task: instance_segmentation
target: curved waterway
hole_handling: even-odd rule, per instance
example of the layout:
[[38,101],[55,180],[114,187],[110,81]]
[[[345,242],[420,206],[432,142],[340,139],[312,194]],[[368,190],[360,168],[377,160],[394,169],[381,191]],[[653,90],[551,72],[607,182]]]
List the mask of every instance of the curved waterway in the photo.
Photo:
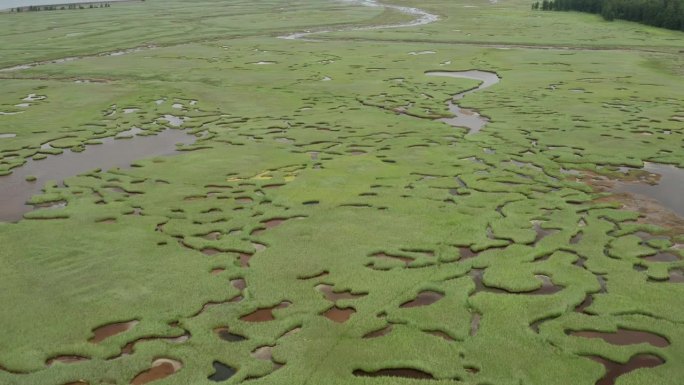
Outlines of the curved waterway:
[[439,20],[439,16],[430,13],[418,8],[386,4],[371,0],[342,0],[348,3],[357,3],[364,6],[373,7],[382,7],[388,9],[392,9],[408,15],[415,16],[415,19],[408,22],[396,24],[359,27],[348,27],[337,29],[324,29],[313,31],[305,31],[279,36],[278,38],[290,40],[305,40],[314,41],[316,40],[306,38],[313,35],[334,32],[371,30],[410,27],[429,24]]
[[[47,181],[62,181],[67,178],[97,169],[108,169],[116,167],[128,167],[136,160],[157,156],[178,154],[177,144],[193,144],[197,138],[183,130],[175,129],[167,129],[155,135],[139,136],[123,139],[120,133],[117,137],[110,137],[101,140],[102,144],[86,146],[86,150],[79,152],[66,150],[60,155],[49,156],[43,160],[29,160],[23,165],[12,170],[12,174],[0,177],[0,221],[20,221],[25,213],[31,211],[34,207],[25,203],[34,195],[39,194]],[[35,181],[26,181],[30,177],[35,177]]]
[[449,110],[454,117],[438,119],[441,121],[455,127],[464,127],[469,129],[469,134],[478,133],[489,121],[489,119],[470,109],[461,108],[456,102],[460,100],[467,95],[490,87],[500,82],[501,78],[495,73],[486,71],[474,70],[466,71],[434,71],[426,72],[426,76],[436,76],[476,80],[481,82],[477,87],[454,95],[448,103]]
[[76,56],[35,62],[18,65],[4,68],[0,68],[0,72],[12,72],[34,68],[34,67],[52,64],[60,64],[91,57],[119,56],[156,48],[153,44],[147,46],[137,47],[128,49],[113,51],[109,51],[91,55]]

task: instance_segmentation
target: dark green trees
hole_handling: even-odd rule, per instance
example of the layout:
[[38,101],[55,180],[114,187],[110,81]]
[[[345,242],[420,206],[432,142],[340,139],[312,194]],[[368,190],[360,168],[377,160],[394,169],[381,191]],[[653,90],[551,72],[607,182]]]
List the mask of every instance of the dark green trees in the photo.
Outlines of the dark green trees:
[[684,31],[684,0],[545,0],[541,2],[535,2],[531,8],[535,9],[565,11],[576,11],[600,14],[606,20],[622,19],[664,28]]

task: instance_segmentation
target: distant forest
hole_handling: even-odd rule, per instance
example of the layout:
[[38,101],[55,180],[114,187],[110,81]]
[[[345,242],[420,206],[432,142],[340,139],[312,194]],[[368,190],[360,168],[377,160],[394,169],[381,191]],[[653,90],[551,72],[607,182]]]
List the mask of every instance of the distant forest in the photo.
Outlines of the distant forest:
[[616,19],[627,20],[664,28],[684,31],[684,0],[545,0],[536,2],[532,5],[532,9],[564,11],[578,11],[599,14],[605,19],[610,21]]

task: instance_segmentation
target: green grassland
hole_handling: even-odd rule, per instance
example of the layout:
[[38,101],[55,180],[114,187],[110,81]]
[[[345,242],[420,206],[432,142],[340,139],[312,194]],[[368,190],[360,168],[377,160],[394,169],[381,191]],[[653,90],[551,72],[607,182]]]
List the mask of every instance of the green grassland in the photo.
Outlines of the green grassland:
[[[90,384],[127,384],[161,356],[182,362],[182,370],[153,384],[210,384],[216,360],[237,370],[224,384],[391,384],[592,385],[604,375],[603,366],[587,357],[596,355],[622,364],[639,353],[659,356],[665,364],[620,376],[617,385],[679,384],[684,372],[684,284],[666,282],[669,272],[684,268],[683,234],[623,208],[564,171],[581,169],[615,177],[620,166],[639,167],[646,161],[684,166],[684,89],[681,85],[683,34],[625,22],[608,22],[587,14],[533,12],[524,0],[391,1],[440,14],[440,21],[420,27],[324,33],[314,41],[277,39],[287,32],[399,23],[411,18],[398,12],[333,1],[147,1],[101,9],[0,15],[0,68],[79,55],[78,59],[0,73],[0,111],[20,114],[0,116],[0,133],[17,134],[0,140],[0,173],[7,174],[30,158],[49,158],[66,149],[97,151],[96,141],[137,126],[150,136],[165,128],[160,118],[169,113],[187,118],[182,127],[201,137],[174,156],[135,160],[132,168],[95,171],[47,185],[33,203],[67,201],[65,208],[34,210],[18,223],[0,223],[0,383],[61,385],[81,380]],[[459,101],[491,119],[477,135],[434,120],[449,115],[446,102],[456,93],[476,87],[477,81],[425,76],[427,70],[458,71],[473,69],[496,72],[502,82]],[[614,331],[620,328],[645,331],[667,338],[666,348],[645,344],[620,345],[567,335],[572,330]],[[413,368],[433,375],[431,380],[352,375],[357,369],[371,372],[391,368]],[[89,342],[96,327],[131,320],[140,321],[133,328],[97,343]],[[408,308],[400,306],[428,289],[444,295],[431,305]],[[317,287],[322,283],[360,296],[331,303]],[[269,322],[247,322],[244,315],[286,302]],[[335,322],[321,315],[334,306],[356,310],[346,322]],[[543,284],[542,275],[562,289],[550,295],[530,295]],[[231,342],[220,339],[214,330],[223,326],[246,339]],[[45,364],[52,358],[65,355],[88,358],[74,363]],[[681,257],[672,263],[645,259],[661,251]],[[254,358],[252,351],[272,346],[272,359]],[[27,107],[15,107],[29,94],[46,96]],[[393,325],[386,336],[364,339],[364,335]],[[138,47],[142,49],[113,57],[102,53]],[[574,311],[589,295],[594,302],[582,312]],[[637,235],[644,232],[661,236],[646,242]],[[274,218],[287,219],[275,228],[264,224]],[[121,355],[122,348],[136,340],[132,353]],[[487,291],[473,279],[479,270]],[[189,334],[185,343],[170,339]],[[378,258],[378,252],[402,258]]]

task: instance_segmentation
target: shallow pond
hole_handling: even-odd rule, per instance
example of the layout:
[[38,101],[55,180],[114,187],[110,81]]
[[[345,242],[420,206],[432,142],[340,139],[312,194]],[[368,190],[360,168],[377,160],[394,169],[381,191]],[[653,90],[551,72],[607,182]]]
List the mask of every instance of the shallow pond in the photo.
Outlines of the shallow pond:
[[[155,135],[145,136],[137,136],[127,139],[106,138],[101,140],[103,144],[87,146],[84,152],[73,152],[67,149],[60,155],[50,156],[42,160],[29,160],[22,166],[14,169],[12,174],[0,178],[0,221],[17,221],[23,218],[23,214],[32,210],[33,206],[25,204],[34,195],[39,194],[47,181],[60,181],[96,169],[108,169],[116,167],[129,167],[131,163],[140,159],[177,153],[176,144],[192,144],[197,138],[182,130],[172,129],[167,129]],[[30,176],[35,177],[35,181],[30,182],[25,179]]]
[[645,183],[620,181],[616,183],[613,191],[618,192],[635,194],[645,196],[653,199],[680,216],[684,218],[684,169],[670,165],[651,163],[646,163],[643,169],[648,172],[661,175],[656,185],[653,185]]

